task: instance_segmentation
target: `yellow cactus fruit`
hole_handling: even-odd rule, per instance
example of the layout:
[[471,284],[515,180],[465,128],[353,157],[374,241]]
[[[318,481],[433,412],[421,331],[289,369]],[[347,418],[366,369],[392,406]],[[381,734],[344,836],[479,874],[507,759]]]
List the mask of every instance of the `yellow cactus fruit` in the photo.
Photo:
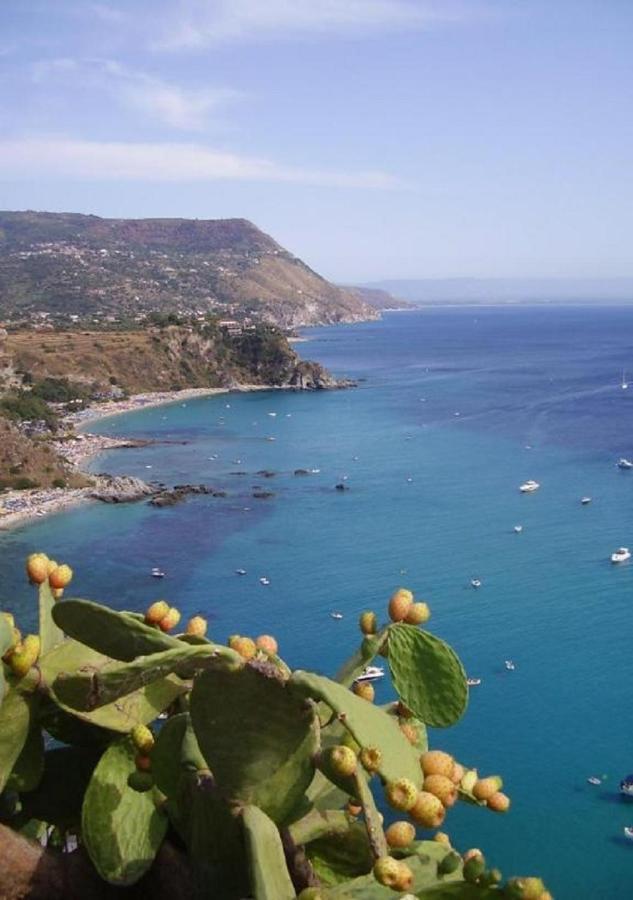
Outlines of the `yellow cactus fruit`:
[[273,636],[264,634],[257,637],[255,641],[256,648],[269,655],[278,655],[278,642]]
[[477,848],[471,848],[464,853],[462,857],[464,863],[468,862],[470,859],[475,858],[484,859],[484,856],[481,850]]
[[443,823],[445,816],[445,808],[440,799],[427,791],[423,790],[418,793],[414,804],[409,810],[409,814],[416,823],[426,828],[432,829],[437,828]]
[[431,615],[430,608],[426,602],[414,602],[411,606],[404,620],[407,624],[418,625],[426,623],[429,619]]
[[433,836],[433,840],[439,843],[449,846],[451,845],[450,839],[448,834],[444,832],[438,832]]
[[149,727],[143,724],[137,724],[132,730],[130,734],[132,742],[137,750],[142,754],[147,755],[152,749],[155,743],[154,735]]
[[392,596],[389,601],[388,608],[388,612],[389,616],[393,622],[399,622],[405,620],[413,604],[413,596],[412,592],[403,588],[399,588]]
[[359,626],[362,633],[367,636],[376,634],[378,626],[377,625],[377,618],[375,612],[371,611],[364,611],[359,618]]
[[341,777],[348,777],[354,774],[357,768],[357,757],[353,750],[349,747],[344,745],[336,745],[324,751],[327,766],[337,775]]
[[49,574],[49,583],[52,589],[63,589],[68,586],[73,576],[73,572],[70,566],[63,564],[53,569]]
[[402,778],[387,783],[385,790],[387,800],[392,808],[402,811],[407,811],[411,809],[417,801],[418,793],[416,786],[413,782],[406,778]]
[[26,567],[27,575],[32,584],[42,584],[48,578],[48,557],[42,553],[33,553],[27,558]]
[[15,646],[8,660],[8,664],[12,672],[19,678],[24,677],[36,662],[39,656],[40,648],[40,640],[39,636],[30,634],[25,637],[23,641]]
[[58,567],[58,564],[56,560],[47,558],[47,575],[50,575],[52,571]]
[[448,778],[452,778],[454,767],[454,758],[449,754],[440,750],[425,751],[420,760],[423,771],[425,775],[443,775]]
[[11,629],[15,629],[15,620],[13,614],[9,612],[1,612],[0,615],[6,622]]
[[235,651],[246,660],[250,660],[256,655],[257,649],[255,643],[251,638],[238,635],[234,635],[229,640],[229,647]]
[[379,748],[371,746],[369,747],[363,747],[360,752],[359,758],[362,765],[366,771],[373,774],[375,772],[379,770],[382,762],[382,753]]
[[158,625],[163,618],[169,613],[169,604],[164,600],[158,600],[151,604],[146,611],[145,616],[145,620],[147,624]]
[[416,831],[414,825],[407,821],[398,821],[390,825],[385,832],[385,837],[388,845],[392,848],[401,848],[409,846],[415,839]]
[[357,817],[362,811],[362,805],[357,802],[355,798],[349,798],[346,808],[347,812],[350,816]]
[[191,618],[187,623],[185,631],[187,635],[191,635],[199,637],[205,637],[207,630],[207,620],[203,617],[198,615]]
[[367,681],[356,681],[352,686],[353,693],[365,700],[369,702],[373,702],[375,695],[375,690],[372,684]]
[[384,886],[396,889],[400,875],[400,862],[389,855],[378,858],[375,863],[373,869],[374,876],[378,883]]
[[59,600],[63,596],[64,590],[64,588],[52,588],[51,591],[55,600]]
[[407,864],[403,861],[398,861],[398,874],[393,888],[398,891],[408,891],[412,888],[414,879],[413,873]]
[[505,794],[501,792],[496,792],[489,797],[487,801],[487,807],[496,812],[502,813],[507,812],[511,804],[510,798]]
[[167,614],[159,621],[159,626],[162,631],[167,632],[171,630],[177,626],[181,618],[181,613],[176,607],[170,607]]
[[483,779],[479,779],[474,785],[472,789],[472,793],[477,800],[486,801],[495,793],[499,791],[503,785],[502,779],[498,776],[490,776]]
[[467,793],[472,793],[474,786],[478,780],[478,773],[476,769],[466,771],[461,779],[460,785],[463,791]]
[[453,773],[451,777],[455,784],[459,785],[461,781],[465,774],[465,769],[463,765],[455,761],[454,766]]
[[441,775],[429,775],[425,777],[423,785],[424,790],[435,795],[442,803],[444,807],[450,807],[454,805],[457,800],[457,788],[453,781],[445,776]]

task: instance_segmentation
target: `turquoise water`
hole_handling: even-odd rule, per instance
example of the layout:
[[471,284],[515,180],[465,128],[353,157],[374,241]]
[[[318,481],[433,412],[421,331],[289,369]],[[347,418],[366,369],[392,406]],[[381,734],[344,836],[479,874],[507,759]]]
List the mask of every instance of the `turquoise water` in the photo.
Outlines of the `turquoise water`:
[[[99,432],[185,441],[105,454],[93,467],[176,483],[203,482],[228,490],[228,498],[195,497],[174,508],[89,506],[0,537],[0,602],[34,622],[34,612],[20,569],[23,556],[39,548],[76,565],[76,594],[138,609],[164,594],[188,614],[204,611],[218,640],[233,632],[277,634],[288,662],[331,674],[357,641],[356,615],[367,606],[382,609],[395,586],[408,585],[432,605],[432,628],[456,647],[470,675],[482,678],[458,727],[430,736],[484,773],[502,772],[514,806],[505,818],[462,806],[449,814],[446,827],[459,847],[480,846],[506,874],[542,873],[557,898],[623,898],[633,895],[633,846],[622,839],[622,825],[633,824],[633,809],[617,796],[618,779],[633,768],[633,729],[629,707],[633,681],[633,657],[626,630],[633,597],[633,567],[609,565],[608,556],[618,545],[633,545],[633,475],[614,468],[618,456],[633,454],[633,390],[618,387],[622,369],[633,364],[633,309],[495,309],[389,313],[381,323],[310,330],[302,352],[341,373],[364,379],[354,391],[308,394],[279,392],[219,396],[101,421]],[[516,488],[529,477],[541,482],[541,491],[525,497]],[[159,584],[147,575],[154,564],[164,567],[169,576]],[[276,492],[268,501],[251,498],[254,484]],[[585,782],[589,774],[608,775],[599,788]],[[301,478],[292,474],[299,466],[321,471]],[[350,491],[338,493],[333,486],[346,476]],[[279,473],[269,480],[254,473],[265,468]],[[502,660],[512,657],[516,671],[507,673]],[[389,699],[389,685],[381,684],[378,699]],[[484,584],[477,592],[468,583],[476,575]],[[595,498],[589,507],[578,502],[585,493]],[[332,609],[345,613],[341,622],[329,617]]]

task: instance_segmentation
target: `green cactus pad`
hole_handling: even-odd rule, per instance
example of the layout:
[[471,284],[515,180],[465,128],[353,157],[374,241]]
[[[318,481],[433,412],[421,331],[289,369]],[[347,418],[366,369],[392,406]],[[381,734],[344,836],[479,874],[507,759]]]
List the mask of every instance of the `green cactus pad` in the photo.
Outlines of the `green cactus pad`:
[[40,654],[43,655],[63,640],[63,633],[55,622],[53,614],[58,603],[53,596],[49,583],[45,581],[39,587],[39,632],[41,644],[40,647]]
[[[44,741],[38,717],[39,697],[33,696],[29,698],[30,706],[30,723],[26,739],[21,751],[14,765],[13,770],[7,784],[7,789],[21,792],[26,792],[34,790],[41,780],[44,768]],[[2,731],[0,733],[0,742],[3,738]]]
[[397,704],[391,703],[382,707],[388,714],[394,718],[399,725],[407,723],[411,725],[418,730],[419,737],[414,746],[416,750],[420,755],[428,750],[428,737],[426,725],[420,720],[413,715],[408,718],[398,716],[397,708]]
[[4,789],[27,740],[31,725],[32,708],[34,703],[33,695],[25,695],[14,688],[10,688],[0,706],[0,795]]
[[[4,616],[0,614],[0,656],[1,658],[12,645],[13,641],[13,632]],[[2,671],[2,666],[0,661],[0,671]],[[0,698],[2,696],[0,692]]]
[[181,760],[183,740],[189,724],[189,713],[181,713],[168,719],[161,729],[156,738],[156,742],[151,754],[152,762],[152,772],[157,787],[162,793],[171,798],[176,797],[179,791],[181,774],[183,768]]
[[21,796],[23,818],[37,819],[68,829],[77,828],[81,821],[81,810],[85,792],[100,755],[99,751],[70,747],[48,749],[45,755],[43,776],[37,788]]
[[[67,706],[56,697],[54,699],[63,711],[95,726],[121,733],[127,733],[139,722],[145,724],[152,721],[187,689],[177,676],[169,676],[155,682],[120,699],[89,712],[79,711]],[[67,639],[43,657],[40,662],[41,673],[45,683],[50,687],[62,673],[75,673],[83,667],[98,669],[110,661],[99,653],[72,639]]]
[[459,659],[451,647],[439,638],[414,626],[400,623],[389,627],[389,655],[388,660],[394,686],[405,705],[422,721],[433,727],[448,727],[459,720],[467,707],[468,695],[465,672]]
[[167,817],[156,808],[154,792],[138,793],[127,785],[128,778],[135,769],[135,752],[130,740],[124,738],[112,744],[104,753],[92,776],[85,795],[82,811],[82,837],[90,858],[101,877],[111,884],[122,886],[134,884],[152,864],[167,829]]
[[300,801],[313,776],[312,756],[318,745],[318,727],[313,710],[279,678],[273,665],[258,663],[235,672],[209,671],[196,678],[191,696],[191,718],[200,749],[216,779],[219,789],[227,796],[257,805],[278,824],[284,821]]
[[336,832],[318,838],[306,847],[306,852],[315,873],[323,885],[336,885],[371,872],[374,860],[365,828],[361,822],[354,822],[348,825],[345,833]]
[[401,732],[396,721],[381,709],[355,695],[345,687],[325,677],[298,670],[293,673],[289,683],[307,698],[324,701],[338,717],[341,723],[361,746],[374,746],[379,748],[382,754],[382,762],[379,771],[381,777],[388,781],[400,778],[409,778],[417,787],[422,785],[422,773],[417,753]]
[[242,812],[246,847],[248,858],[252,897],[256,900],[294,900],[296,894],[287,869],[282,842],[277,828],[273,821],[256,806],[245,806]]
[[53,620],[69,636],[89,646],[112,659],[129,662],[140,656],[160,652],[180,646],[180,642],[175,638],[127,613],[120,613],[91,601],[80,599],[68,599],[56,604],[53,610]]

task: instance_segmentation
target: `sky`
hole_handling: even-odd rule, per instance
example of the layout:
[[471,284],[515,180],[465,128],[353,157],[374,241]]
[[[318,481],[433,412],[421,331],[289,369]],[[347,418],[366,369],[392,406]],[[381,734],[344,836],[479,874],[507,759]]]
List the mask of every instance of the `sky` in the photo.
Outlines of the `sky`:
[[0,208],[83,212],[116,217],[248,218],[329,279],[352,283],[391,278],[466,277],[619,277],[633,275],[633,0],[103,0],[2,0],[0,7]]

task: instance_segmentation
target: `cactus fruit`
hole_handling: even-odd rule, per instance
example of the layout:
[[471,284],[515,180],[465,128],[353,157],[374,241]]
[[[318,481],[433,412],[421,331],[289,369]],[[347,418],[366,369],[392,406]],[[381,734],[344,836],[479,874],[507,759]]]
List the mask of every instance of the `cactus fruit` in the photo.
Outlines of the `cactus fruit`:
[[378,883],[384,886],[395,888],[398,883],[400,874],[400,865],[399,861],[390,856],[381,856],[376,861],[373,868],[373,873]]
[[256,655],[257,649],[255,643],[251,638],[234,635],[228,640],[228,646],[235,651],[246,660],[250,660]]
[[445,816],[445,810],[444,806],[439,798],[427,791],[421,790],[417,795],[413,806],[409,809],[409,813],[412,819],[418,824],[426,828],[433,829],[438,827],[443,823]]
[[507,812],[511,804],[510,798],[502,792],[497,792],[488,798],[487,803],[487,807],[496,812],[500,812],[502,813]]
[[26,569],[28,578],[32,584],[42,584],[48,577],[49,570],[48,565],[49,561],[47,556],[42,553],[33,553],[27,558]]
[[8,660],[8,664],[11,670],[19,678],[23,678],[37,661],[40,651],[40,640],[39,636],[30,634],[25,637],[23,641],[15,646]]
[[375,747],[363,747],[360,752],[360,762],[367,772],[374,774],[373,773],[379,770],[382,762],[382,754],[379,748]]
[[498,776],[491,776],[477,780],[472,788],[472,792],[475,798],[480,801],[487,801],[491,796],[499,791],[503,784],[502,779]]
[[15,629],[15,620],[13,614],[9,612],[1,612],[0,615],[6,622],[10,629]]
[[359,815],[362,811],[362,806],[357,802],[355,798],[349,798],[346,807],[347,813],[351,816],[355,817]]
[[273,636],[264,634],[257,637],[255,643],[257,649],[262,651],[268,655],[278,655],[278,642]]
[[514,878],[509,880],[507,886],[509,896],[520,898],[520,900],[542,900],[547,897],[548,893],[541,878],[534,877],[523,877],[519,878]]
[[158,625],[161,621],[169,612],[170,608],[168,603],[164,600],[158,600],[151,604],[148,608],[145,614],[145,620],[147,624]]
[[73,573],[71,567],[66,564],[62,564],[55,567],[49,574],[48,578],[51,588],[56,589],[64,589],[72,581]]
[[403,848],[409,846],[415,839],[415,829],[414,825],[407,821],[398,821],[390,825],[385,832],[385,837],[388,845],[392,848]]
[[470,794],[478,780],[478,774],[477,770],[472,769],[465,772],[460,782],[460,788],[465,792]]
[[55,600],[59,600],[63,596],[64,590],[64,588],[51,588],[51,591],[53,596]]
[[147,755],[143,753],[138,753],[134,760],[137,771],[147,772],[151,770],[151,758]]
[[411,745],[416,746],[419,741],[420,737],[419,730],[415,726],[408,722],[400,723],[400,729]]
[[371,611],[364,611],[359,618],[359,625],[361,632],[365,635],[374,635],[377,631],[377,618],[375,612]]
[[402,811],[408,811],[416,804],[418,797],[418,790],[413,782],[406,778],[402,778],[394,781],[388,782],[385,789],[387,801],[394,809]]
[[414,876],[411,870],[405,862],[399,860],[399,867],[398,874],[394,888],[396,891],[409,891],[413,885]]
[[463,765],[455,761],[453,771],[451,778],[453,782],[458,786],[462,780],[464,776],[466,771]]
[[483,860],[484,858],[482,851],[478,848],[471,848],[465,852],[462,857],[464,863],[468,862],[471,858],[478,857]]
[[128,786],[139,793],[143,793],[151,790],[154,785],[154,781],[150,772],[137,770],[134,772],[130,773],[127,780]]
[[405,620],[413,604],[413,594],[408,589],[400,588],[391,596],[388,606],[388,612],[389,616],[393,622],[399,622]]
[[457,799],[457,788],[453,781],[445,776],[441,775],[429,775],[424,778],[423,789],[436,796],[446,808],[453,806]]
[[356,681],[352,686],[353,693],[365,700],[369,702],[373,702],[375,695],[375,690],[372,684],[368,681]]
[[11,645],[6,651],[2,657],[3,661],[8,662],[10,658],[22,641],[22,637],[21,633],[18,628],[14,626],[12,629],[12,634]]
[[485,870],[485,862],[482,856],[473,856],[464,863],[463,870],[463,876],[465,881],[471,884],[476,883],[478,879],[482,876]]
[[205,618],[199,615],[191,618],[187,623],[185,631],[186,635],[193,635],[197,637],[203,637],[206,635],[208,624]]
[[440,843],[450,846],[450,839],[448,834],[444,832],[437,832],[433,837],[433,841]]
[[433,750],[422,754],[420,761],[425,776],[432,775],[442,775],[451,779],[454,769],[454,758],[449,754],[440,750]]
[[352,749],[343,745],[337,745],[324,751],[324,755],[333,772],[337,775],[344,778],[354,774],[357,767],[357,759],[356,755]]
[[438,865],[438,869],[437,870],[439,875],[446,875],[451,874],[457,870],[461,862],[461,857],[456,852],[451,852],[444,857]]
[[423,602],[414,602],[411,606],[404,620],[407,624],[418,625],[426,623],[432,614],[427,603]]
[[152,749],[155,743],[154,736],[150,728],[142,724],[137,724],[132,730],[130,734],[132,742],[137,750],[142,754],[148,754]]
[[177,626],[181,618],[181,613],[176,607],[170,607],[167,615],[162,618],[159,623],[160,629],[164,632],[168,632]]

